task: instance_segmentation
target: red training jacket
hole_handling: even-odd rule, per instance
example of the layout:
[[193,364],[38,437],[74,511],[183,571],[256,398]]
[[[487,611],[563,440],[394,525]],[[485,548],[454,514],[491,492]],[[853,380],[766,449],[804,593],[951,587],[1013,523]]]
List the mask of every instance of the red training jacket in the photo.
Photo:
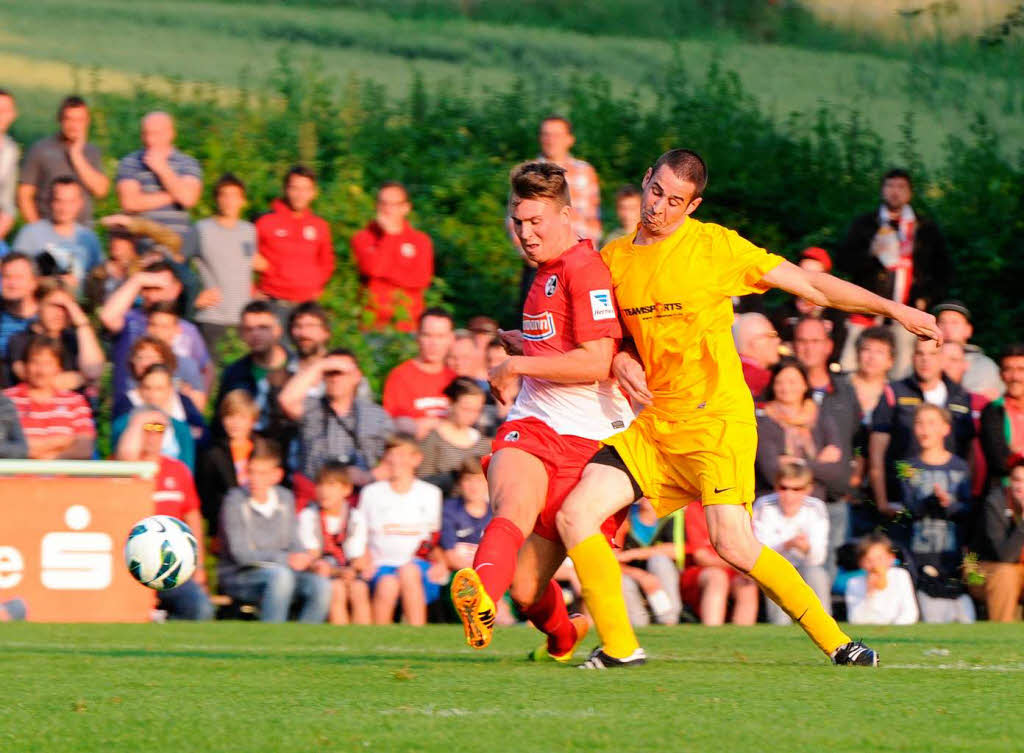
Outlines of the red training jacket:
[[272,201],[272,211],[256,221],[259,254],[269,263],[269,268],[261,274],[257,289],[268,296],[294,302],[301,302],[319,298],[334,269],[335,259],[329,226],[325,220],[315,215],[308,209],[296,215],[281,198]]
[[369,298],[369,307],[377,315],[372,327],[379,328],[390,323],[399,308],[408,314],[394,324],[398,330],[410,332],[416,330],[418,319],[423,309],[423,294],[431,282],[434,270],[434,259],[432,241],[428,235],[415,229],[406,222],[399,234],[387,234],[374,220],[368,226],[352,237],[351,246],[360,274],[364,279]]

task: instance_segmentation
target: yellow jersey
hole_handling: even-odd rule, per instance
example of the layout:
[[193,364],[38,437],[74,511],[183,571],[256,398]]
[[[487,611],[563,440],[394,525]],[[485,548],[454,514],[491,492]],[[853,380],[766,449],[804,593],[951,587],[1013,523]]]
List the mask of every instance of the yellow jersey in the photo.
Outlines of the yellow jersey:
[[651,245],[633,245],[634,232],[612,241],[602,249],[601,255],[610,270],[624,328],[633,339],[645,369],[648,386],[655,399],[650,409],[667,420],[680,420],[697,411],[718,417],[729,416],[753,421],[753,402],[730,331],[734,320],[732,297],[767,290],[761,279],[784,259],[758,247],[728,228],[687,218],[672,235]]

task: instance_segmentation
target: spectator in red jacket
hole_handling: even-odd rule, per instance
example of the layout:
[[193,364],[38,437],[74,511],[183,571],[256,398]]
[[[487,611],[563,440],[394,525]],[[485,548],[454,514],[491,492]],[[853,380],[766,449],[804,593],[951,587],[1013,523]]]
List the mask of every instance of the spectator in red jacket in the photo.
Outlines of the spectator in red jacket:
[[420,316],[417,337],[418,355],[394,368],[388,376],[383,389],[382,401],[384,409],[393,417],[398,431],[412,433],[421,440],[434,429],[448,412],[449,400],[444,394],[444,389],[457,375],[445,365],[446,358],[454,340],[454,323],[451,314],[441,308],[429,308]]
[[385,182],[378,188],[375,218],[352,238],[352,249],[368,298],[368,308],[375,316],[371,328],[381,328],[391,323],[400,331],[413,332],[423,308],[423,296],[431,281],[434,268],[433,245],[428,235],[413,228],[407,220],[411,204],[406,188],[399,182]]
[[284,178],[284,197],[273,200],[271,211],[256,222],[258,251],[253,260],[253,269],[261,275],[256,288],[261,297],[282,302],[281,309],[290,308],[292,304],[319,298],[334,269],[334,253],[329,226],[324,219],[313,214],[310,207],[317,194],[316,176],[311,169],[298,165],[289,169]]

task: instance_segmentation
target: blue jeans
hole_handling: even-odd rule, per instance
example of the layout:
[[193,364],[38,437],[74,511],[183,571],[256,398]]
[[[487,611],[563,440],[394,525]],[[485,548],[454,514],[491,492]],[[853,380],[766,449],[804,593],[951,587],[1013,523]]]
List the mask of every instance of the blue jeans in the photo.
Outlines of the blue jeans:
[[190,580],[175,588],[158,593],[158,608],[168,611],[168,618],[173,619],[204,621],[212,619],[214,615],[214,608],[205,592],[194,580]]
[[329,579],[309,572],[296,572],[286,565],[273,564],[245,569],[234,574],[222,584],[222,590],[234,599],[248,603],[258,603],[260,607],[260,620],[266,622],[286,622],[292,602],[297,600],[301,605],[298,617],[299,622],[310,623],[322,623],[326,621],[331,599],[331,585]]

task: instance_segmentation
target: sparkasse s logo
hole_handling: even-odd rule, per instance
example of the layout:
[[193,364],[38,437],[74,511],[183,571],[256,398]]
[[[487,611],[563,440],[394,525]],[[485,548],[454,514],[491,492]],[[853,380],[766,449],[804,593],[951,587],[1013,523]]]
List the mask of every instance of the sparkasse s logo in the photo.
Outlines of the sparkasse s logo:
[[528,314],[524,312],[522,330],[524,339],[532,341],[540,341],[548,339],[555,335],[555,327],[553,318],[550,312],[546,312],[539,314]]

